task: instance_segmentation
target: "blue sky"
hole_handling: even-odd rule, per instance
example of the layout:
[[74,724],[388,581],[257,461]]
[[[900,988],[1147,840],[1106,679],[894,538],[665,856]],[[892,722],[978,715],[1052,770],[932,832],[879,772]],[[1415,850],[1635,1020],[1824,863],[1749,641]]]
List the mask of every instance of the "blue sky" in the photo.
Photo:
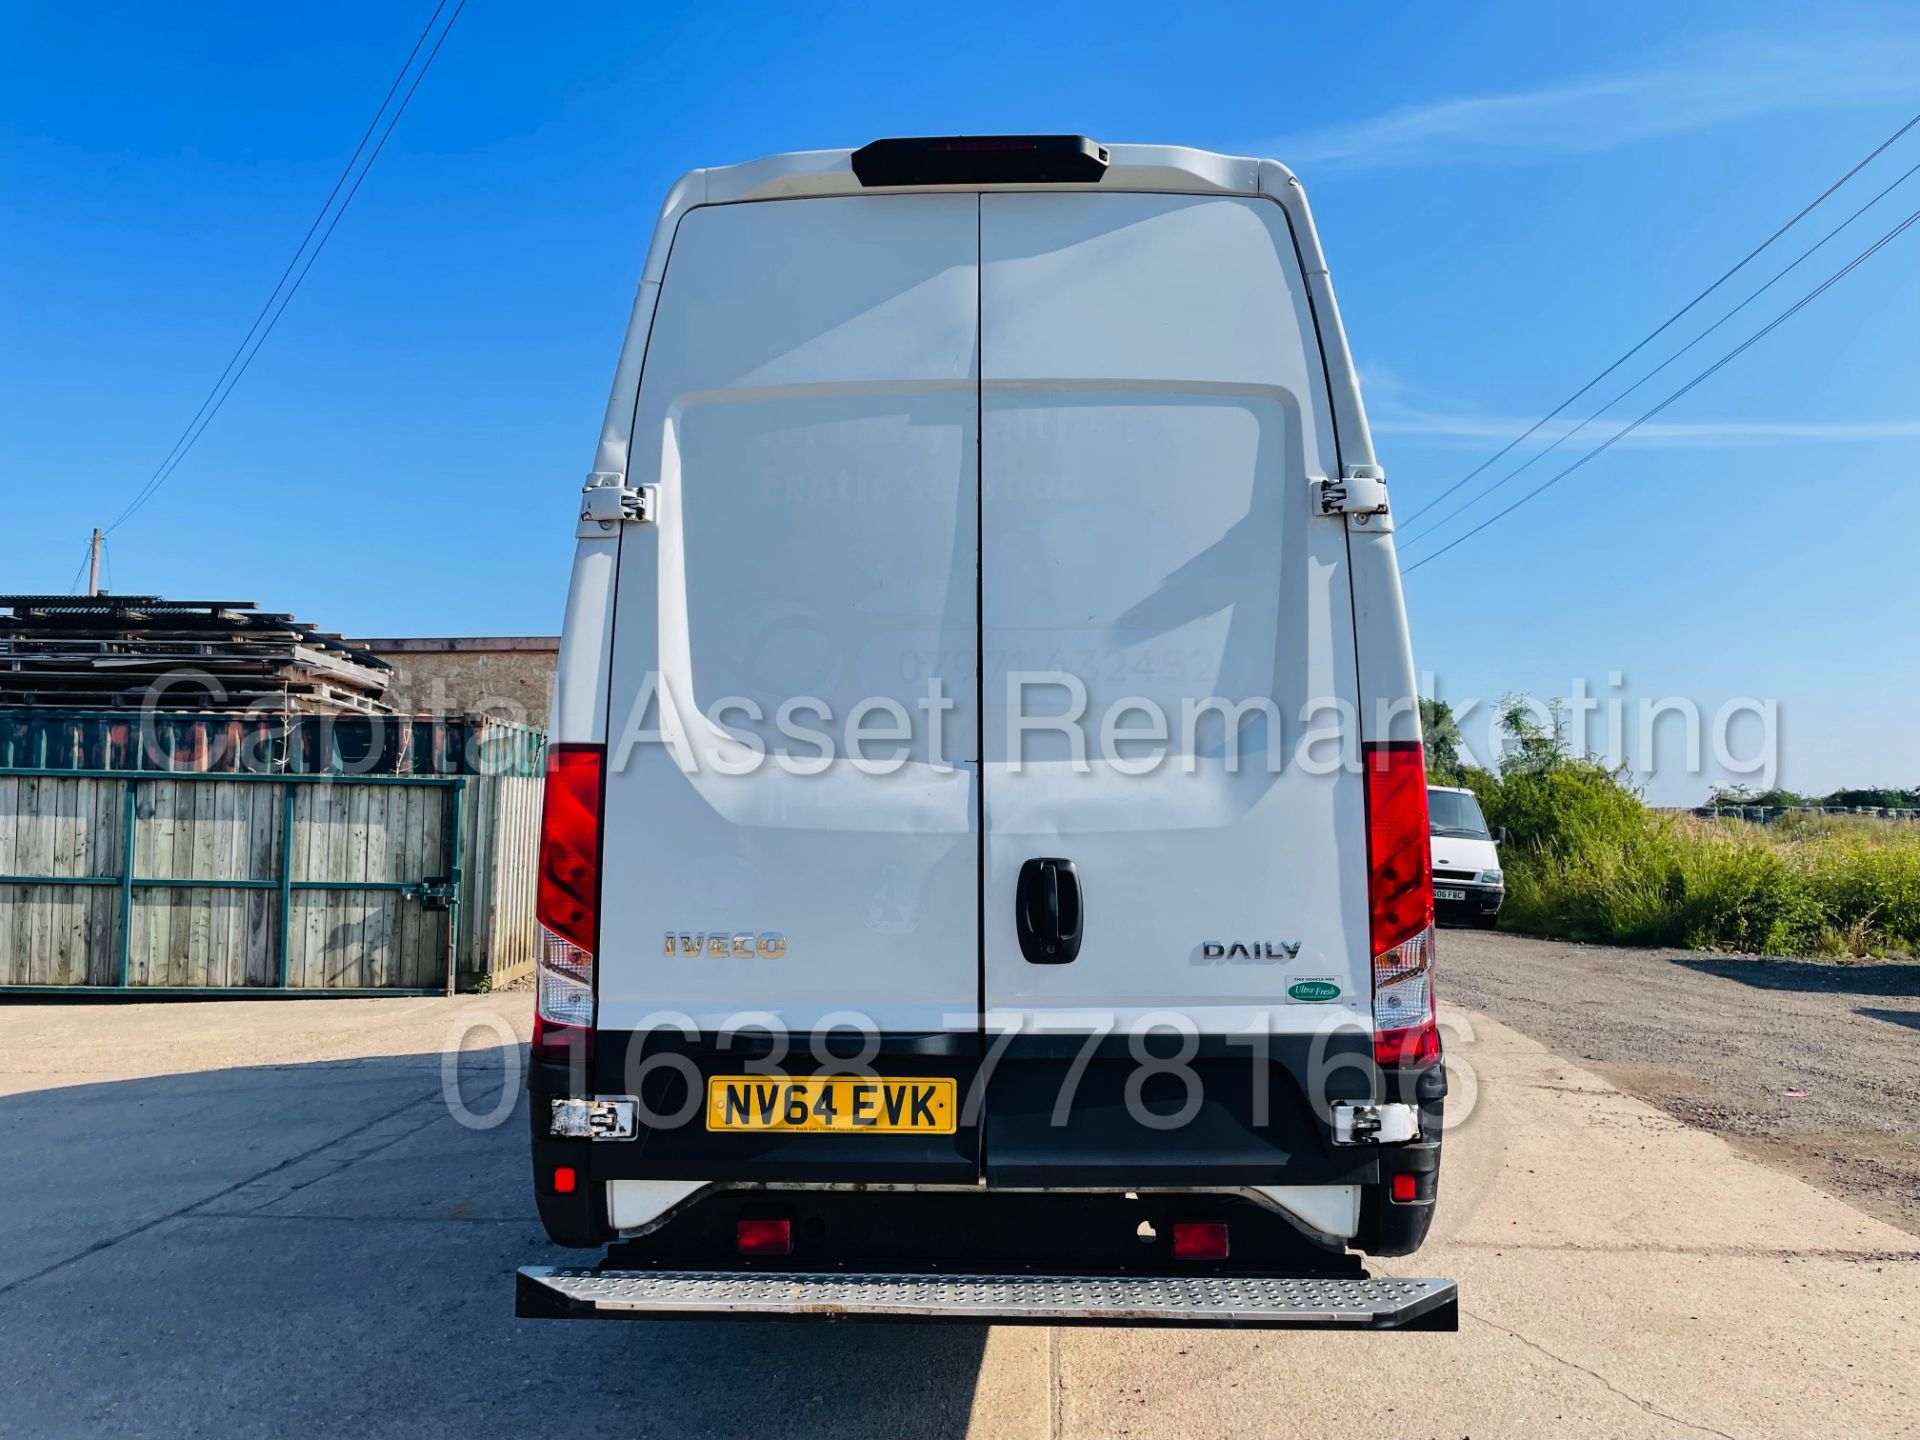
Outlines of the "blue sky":
[[[1314,203],[1400,512],[1408,514],[1498,449],[1765,236],[1920,106],[1920,26],[1910,8],[1722,4],[1037,7],[516,6],[473,0],[343,224],[243,384],[167,489],[110,541],[113,589],[254,599],[353,634],[538,633],[558,628],[571,514],[658,200],[683,169],[891,134],[1052,130],[1274,155],[1297,168]],[[1778,701],[1781,782],[1804,788],[1920,780],[1920,679],[1910,630],[1919,611],[1920,226],[1628,441],[1407,581],[1417,661],[1449,700],[1520,692],[1690,698],[1708,717],[1734,696]],[[92,525],[116,514],[166,452],[264,298],[432,6],[425,4],[6,6],[0,43],[0,590],[66,590]],[[1644,409],[1920,205],[1918,175],[1635,397]],[[1918,129],[1696,313],[1707,324],[1920,157]],[[1654,801],[1697,801],[1707,778],[1662,770],[1648,785]],[[1553,473],[1553,456],[1504,488],[1504,498]]]

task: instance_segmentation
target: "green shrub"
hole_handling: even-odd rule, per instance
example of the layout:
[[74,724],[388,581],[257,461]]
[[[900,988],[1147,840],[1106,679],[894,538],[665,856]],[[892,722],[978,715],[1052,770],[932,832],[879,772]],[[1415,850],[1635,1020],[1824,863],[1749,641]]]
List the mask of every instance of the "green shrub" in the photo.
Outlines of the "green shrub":
[[1820,916],[1820,948],[1855,955],[1920,950],[1920,827],[1863,820],[1790,831],[1780,839]]
[[1855,817],[1797,816],[1766,826],[1650,812],[1617,772],[1565,752],[1557,734],[1533,727],[1500,774],[1471,769],[1466,776],[1491,824],[1507,832],[1502,854],[1509,890],[1502,923],[1522,931],[1584,941],[1806,955],[1861,956],[1920,952],[1920,826]]

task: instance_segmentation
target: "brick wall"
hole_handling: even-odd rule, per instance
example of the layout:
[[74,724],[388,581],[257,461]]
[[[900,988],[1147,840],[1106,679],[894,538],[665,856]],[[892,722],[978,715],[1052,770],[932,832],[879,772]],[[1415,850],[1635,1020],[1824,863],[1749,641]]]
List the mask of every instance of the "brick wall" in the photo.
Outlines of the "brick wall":
[[558,637],[420,637],[363,639],[350,642],[379,656],[395,669],[385,699],[400,712],[419,714],[486,714],[505,721],[546,727],[558,652]]

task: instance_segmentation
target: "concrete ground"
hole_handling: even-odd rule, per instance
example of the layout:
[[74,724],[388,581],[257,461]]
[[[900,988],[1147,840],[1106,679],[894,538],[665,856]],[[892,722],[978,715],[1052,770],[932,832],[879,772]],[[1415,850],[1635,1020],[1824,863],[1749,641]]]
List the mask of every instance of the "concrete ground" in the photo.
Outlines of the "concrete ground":
[[1920,1415],[1920,1240],[1655,1109],[1479,1012],[1448,1015],[1456,1084],[1435,1239],[1396,1269],[1459,1278],[1465,1313],[1458,1335],[1321,1335],[1249,1332],[517,1322],[510,1316],[513,1268],[566,1257],[544,1244],[527,1192],[523,1110],[495,1128],[464,1128],[447,1111],[443,1054],[469,1045],[452,1075],[472,1111],[492,1108],[528,1030],[529,997],[0,1008],[0,1435],[504,1435],[1094,1436],[1529,1437],[1891,1437],[1915,1433]]
[[1678,1118],[1716,1134],[1910,1232],[1920,1236],[1920,963],[1910,960],[1845,964],[1548,942],[1508,935],[1447,931],[1441,936],[1441,992],[1461,1005],[1494,1015]]

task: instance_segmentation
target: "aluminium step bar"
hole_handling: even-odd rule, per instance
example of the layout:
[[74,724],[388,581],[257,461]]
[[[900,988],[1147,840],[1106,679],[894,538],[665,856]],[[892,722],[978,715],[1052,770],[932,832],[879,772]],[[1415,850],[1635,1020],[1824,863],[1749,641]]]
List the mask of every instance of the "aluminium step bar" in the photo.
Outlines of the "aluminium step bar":
[[516,1314],[522,1318],[672,1319],[760,1319],[1173,1327],[1457,1330],[1458,1288],[1453,1280],[1348,1275],[1060,1276],[1029,1275],[647,1270],[524,1267],[516,1275]]

